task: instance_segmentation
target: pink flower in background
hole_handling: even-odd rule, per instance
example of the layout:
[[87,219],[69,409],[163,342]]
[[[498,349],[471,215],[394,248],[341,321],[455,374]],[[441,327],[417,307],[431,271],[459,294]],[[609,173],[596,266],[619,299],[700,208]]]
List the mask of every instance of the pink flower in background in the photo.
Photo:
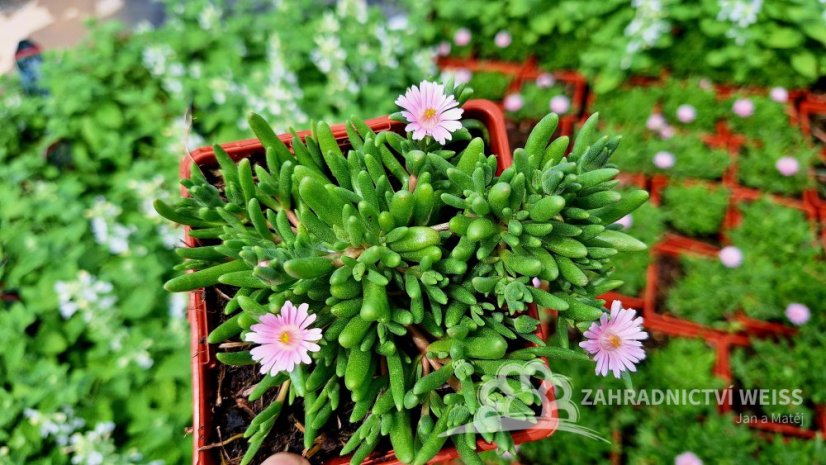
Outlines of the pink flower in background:
[[673,126],[669,126],[667,125],[659,131],[660,136],[664,139],[669,139],[673,137],[676,133],[676,131]]
[[775,166],[778,172],[782,175],[787,177],[792,176],[798,173],[800,169],[799,161],[796,158],[788,156],[784,156],[776,161]]
[[513,112],[519,111],[524,105],[523,97],[520,94],[517,93],[513,94],[509,94],[504,98],[503,105],[506,111]]
[[446,56],[450,54],[451,49],[451,45],[448,41],[443,41],[438,44],[437,51],[436,50],[437,55],[442,56]]
[[467,83],[471,80],[473,75],[471,71],[465,68],[460,68],[453,71],[454,84],[459,85]]
[[559,95],[552,97],[549,103],[550,110],[555,113],[560,114],[567,113],[570,108],[570,100],[567,96],[563,95]]
[[538,277],[534,277],[531,281],[533,287],[536,288],[540,288],[541,286],[541,281]]
[[685,452],[675,457],[674,465],[703,465],[702,461],[697,455],[692,452]]
[[693,122],[696,118],[696,111],[695,107],[689,104],[683,104],[678,107],[676,112],[678,120],[683,123],[686,124]]
[[636,371],[635,365],[646,357],[641,341],[648,338],[648,333],[642,330],[643,317],[636,317],[636,311],[632,309],[623,309],[620,301],[615,300],[612,304],[609,316],[606,312],[601,316],[599,322],[594,322],[584,334],[587,340],[580,343],[581,347],[594,356],[596,363],[596,374],[606,376],[610,369],[617,379],[623,371]]
[[495,35],[494,40],[495,45],[500,48],[504,48],[508,47],[511,43],[512,39],[511,35],[506,31],[500,31]]
[[468,45],[472,38],[472,34],[468,29],[464,28],[459,28],[454,35],[454,43],[458,46],[462,47]]
[[462,127],[460,120],[463,110],[458,108],[458,103],[453,96],[445,94],[443,85],[427,81],[422,81],[419,86],[411,86],[404,95],[398,97],[395,103],[403,108],[402,115],[411,123],[406,126],[405,131],[413,133],[413,139],[421,140],[426,136],[431,136],[442,145],[453,137],[451,133]]
[[754,103],[750,99],[742,98],[735,101],[732,107],[733,112],[737,115],[744,118],[749,117],[754,113]]
[[734,246],[726,246],[719,251],[718,255],[721,262],[725,267],[730,268],[736,268],[742,265],[744,258],[742,251],[738,248]]
[[785,315],[789,320],[792,323],[797,326],[801,326],[809,321],[811,314],[810,309],[806,305],[798,303],[790,303],[785,310]]
[[320,346],[316,342],[320,340],[322,336],[321,328],[308,328],[316,319],[316,315],[308,313],[309,306],[305,302],[296,307],[288,300],[282,307],[279,315],[267,313],[260,318],[259,323],[251,326],[251,331],[245,335],[245,340],[259,345],[251,350],[252,359],[261,364],[260,373],[274,375],[281,371],[292,372],[298,364],[311,364],[310,352],[316,352],[320,350]]
[[646,125],[649,130],[656,131],[662,130],[663,128],[667,127],[667,122],[664,117],[661,113],[652,113],[647,120]]
[[621,225],[624,229],[628,229],[632,227],[633,223],[633,217],[631,214],[627,214],[615,222],[617,224]]
[[704,78],[699,81],[699,87],[704,90],[708,90],[712,89],[713,85],[711,81],[706,78]]
[[780,103],[784,103],[788,101],[788,92],[785,88],[781,87],[773,87],[770,92],[770,98],[776,102]]
[[657,168],[664,169],[668,169],[672,168],[676,164],[676,160],[675,156],[671,153],[666,151],[660,151],[655,154],[653,158],[653,163]]
[[549,73],[542,73],[536,78],[535,84],[540,88],[547,88],[551,87],[556,83],[555,79],[553,75]]

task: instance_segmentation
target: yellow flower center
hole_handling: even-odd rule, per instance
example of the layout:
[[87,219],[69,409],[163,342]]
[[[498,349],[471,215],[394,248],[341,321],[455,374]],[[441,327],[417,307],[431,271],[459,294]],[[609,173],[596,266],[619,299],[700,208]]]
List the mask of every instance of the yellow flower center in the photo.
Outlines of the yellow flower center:
[[620,338],[616,335],[611,335],[609,336],[608,337],[608,342],[614,349],[619,348],[622,344],[622,342]]
[[433,108],[427,108],[424,113],[424,120],[428,120],[436,116],[436,110]]
[[287,331],[283,331],[279,337],[279,341],[285,344],[289,344],[291,341],[291,336],[289,332]]

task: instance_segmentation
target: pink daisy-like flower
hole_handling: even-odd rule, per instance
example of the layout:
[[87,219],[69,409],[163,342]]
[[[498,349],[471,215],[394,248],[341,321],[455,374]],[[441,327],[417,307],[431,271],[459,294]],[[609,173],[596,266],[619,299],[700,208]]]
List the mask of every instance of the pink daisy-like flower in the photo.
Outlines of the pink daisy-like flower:
[[790,303],[785,310],[785,315],[789,320],[792,323],[797,326],[801,326],[809,321],[811,314],[810,309],[806,305],[798,303]]
[[697,455],[692,452],[685,452],[675,457],[674,465],[703,465],[702,461]]
[[523,107],[524,103],[523,97],[517,93],[506,95],[503,101],[503,105],[505,110],[510,112],[514,112],[518,111]]
[[699,87],[704,90],[711,90],[713,85],[711,81],[706,78],[704,78],[699,81]]
[[626,230],[630,228],[633,224],[633,217],[631,214],[627,214],[615,222],[615,223],[620,225]]
[[594,322],[584,334],[588,340],[581,342],[580,346],[595,357],[596,365],[596,374],[604,376],[611,370],[617,379],[623,371],[636,371],[636,364],[645,358],[645,354],[641,341],[648,338],[648,333],[642,330],[643,317],[636,317],[637,312],[632,309],[623,309],[621,302],[615,300],[612,304],[610,314],[603,314],[598,322]]
[[468,29],[464,28],[460,28],[455,32],[454,37],[454,43],[458,46],[462,47],[468,45],[472,38],[472,34]]
[[661,129],[660,132],[660,136],[664,139],[669,139],[673,137],[676,133],[675,127],[667,125]]
[[551,98],[549,104],[550,110],[555,113],[559,114],[563,114],[568,112],[570,108],[570,100],[567,96],[563,95],[558,95]]
[[788,101],[788,92],[786,88],[780,87],[773,87],[770,92],[770,98],[776,102],[780,103],[784,103]]
[[800,166],[798,161],[795,157],[784,156],[777,160],[775,166],[778,172],[782,175],[787,177],[795,175],[799,172]]
[[696,118],[696,111],[695,107],[689,104],[683,104],[678,107],[676,112],[677,118],[681,123],[687,124],[693,122]]
[[308,314],[309,304],[303,303],[296,307],[288,300],[282,307],[279,316],[269,313],[262,316],[257,324],[251,326],[251,331],[245,335],[245,340],[259,345],[251,350],[252,359],[261,364],[260,372],[264,374],[268,373],[274,375],[281,371],[292,372],[298,364],[311,364],[310,352],[316,352],[320,350],[320,346],[316,342],[320,340],[322,336],[321,328],[308,328],[316,319],[316,314]]
[[646,125],[649,130],[656,131],[662,130],[663,128],[667,127],[667,122],[664,117],[661,113],[652,113],[647,120]]
[[655,154],[653,158],[653,162],[656,167],[662,169],[670,169],[675,165],[676,161],[675,157],[672,153],[665,151],[660,151]]
[[536,86],[540,88],[548,88],[554,85],[556,81],[553,75],[549,73],[541,73],[537,78],[535,82]]
[[494,42],[497,47],[501,48],[505,48],[509,46],[512,42],[512,38],[510,34],[506,31],[499,31],[494,38]]
[[738,248],[734,246],[726,246],[719,251],[718,255],[721,262],[725,267],[730,268],[736,268],[743,264],[744,257],[742,251]]
[[732,111],[737,115],[744,118],[749,117],[754,113],[754,103],[750,99],[742,98],[735,101],[732,107]]
[[401,114],[410,122],[404,130],[413,133],[413,139],[421,140],[426,136],[431,136],[441,144],[452,139],[451,133],[462,127],[460,120],[463,110],[459,108],[454,96],[445,94],[443,85],[427,81],[422,81],[419,86],[411,86],[404,95],[398,97],[395,103],[404,109]]

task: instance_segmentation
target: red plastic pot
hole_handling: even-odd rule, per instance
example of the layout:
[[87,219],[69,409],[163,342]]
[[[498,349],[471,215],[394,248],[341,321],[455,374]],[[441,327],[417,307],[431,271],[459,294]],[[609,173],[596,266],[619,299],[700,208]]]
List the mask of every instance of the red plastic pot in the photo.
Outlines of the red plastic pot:
[[509,75],[516,79],[522,72],[523,68],[529,65],[527,61],[522,63],[494,60],[480,60],[473,58],[447,57],[439,57],[436,64],[442,69],[465,69],[472,72],[498,72]]
[[[222,461],[210,450],[206,449],[212,430],[212,415],[211,404],[214,394],[218,363],[214,355],[215,348],[206,343],[206,339],[213,323],[208,316],[216,311],[206,308],[203,289],[189,293],[188,317],[191,325],[192,382],[194,406],[193,415],[193,465],[218,465]],[[490,135],[490,149],[498,158],[500,171],[511,164],[512,160],[502,114],[494,103],[482,100],[470,100],[465,105],[465,118],[479,119],[488,128]],[[512,434],[515,444],[538,440],[550,436],[559,425],[552,389],[547,389],[547,401],[551,417],[540,418],[538,423],[531,428]],[[234,160],[263,155],[264,149],[258,139],[250,139],[221,145]],[[189,178],[191,162],[203,167],[213,167],[217,165],[212,147],[202,147],[191,153],[189,158],[183,160],[180,167],[181,179]],[[404,123],[392,121],[387,116],[373,119],[366,122],[374,131],[392,131],[403,132]],[[396,464],[395,455],[391,452],[383,456],[371,456],[364,464]],[[437,463],[449,460],[459,455],[453,447],[445,447],[430,463]],[[345,125],[332,126],[333,134],[343,147],[347,146]],[[337,465],[349,462],[348,458],[336,458],[328,461],[328,465]],[[187,227],[185,241],[188,247],[196,246],[196,240],[190,236]],[[478,446],[480,450],[491,450],[495,445],[480,440]],[[290,147],[293,136],[286,134],[278,137]],[[297,133],[300,138],[310,135],[310,130]],[[544,334],[540,328],[536,335],[544,339]],[[534,306],[531,310],[536,317],[536,310]]]

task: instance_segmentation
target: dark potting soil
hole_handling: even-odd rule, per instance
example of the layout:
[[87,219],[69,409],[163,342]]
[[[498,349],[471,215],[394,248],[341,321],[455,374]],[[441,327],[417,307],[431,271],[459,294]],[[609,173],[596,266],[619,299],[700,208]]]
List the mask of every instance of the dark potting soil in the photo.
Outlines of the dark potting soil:
[[668,255],[658,255],[657,260],[657,266],[658,274],[656,278],[656,289],[654,305],[657,313],[666,313],[667,309],[667,297],[671,288],[684,274],[679,257]]
[[[257,401],[249,402],[247,398],[251,389],[261,380],[257,365],[245,366],[229,366],[217,362],[213,380],[214,388],[205,394],[215,396],[207,400],[212,404],[212,419],[208,446],[220,458],[216,463],[234,465],[239,464],[248,447],[248,441],[241,436],[255,416],[273,402],[279,390],[275,386]],[[303,425],[304,419],[304,409],[302,399],[296,398],[292,405],[285,405],[269,436],[263,443],[252,464],[258,464],[271,455],[278,452],[304,453]],[[319,432],[314,448],[318,450],[307,459],[314,465],[319,465],[330,459],[338,457],[341,449],[354,433],[358,425],[351,424],[348,420],[354,406],[346,391],[342,391],[341,402],[338,409]],[[218,286],[204,290],[207,309],[223,309],[231,296],[234,288],[226,286]],[[223,311],[210,311],[210,328],[227,319]],[[390,449],[389,443],[380,443],[377,449],[379,455]]]
[[[212,416],[207,447],[214,452],[218,464],[238,465],[248,448],[248,441],[242,435],[254,417],[274,400],[278,391],[276,386],[254,403],[248,401],[249,392],[261,379],[256,365],[236,367],[215,362],[215,367],[210,373],[205,393],[212,408]],[[285,405],[269,436],[265,440],[251,464],[257,465],[272,454],[280,452],[304,453],[303,425],[304,413],[302,399],[298,398],[290,405]],[[338,409],[319,432],[313,448],[314,452],[308,459],[312,465],[319,465],[338,456],[344,444],[351,438],[358,426],[348,421],[354,405],[346,390],[342,390],[341,402]],[[203,290],[210,328],[215,328],[228,318],[223,310],[237,289],[230,286],[220,285]],[[201,168],[205,178],[224,195],[224,181],[217,164]],[[391,448],[388,439],[383,437],[372,456],[383,457]],[[521,124],[520,129],[522,135],[517,146],[523,146],[534,124]],[[257,153],[250,157],[251,165],[266,164],[263,153]],[[213,245],[215,240],[198,240],[197,246]],[[486,132],[474,130],[471,136],[485,136]]]
[[511,150],[512,152],[519,148],[524,147],[530,133],[536,122],[529,120],[515,121],[508,119],[506,121],[506,127]]

